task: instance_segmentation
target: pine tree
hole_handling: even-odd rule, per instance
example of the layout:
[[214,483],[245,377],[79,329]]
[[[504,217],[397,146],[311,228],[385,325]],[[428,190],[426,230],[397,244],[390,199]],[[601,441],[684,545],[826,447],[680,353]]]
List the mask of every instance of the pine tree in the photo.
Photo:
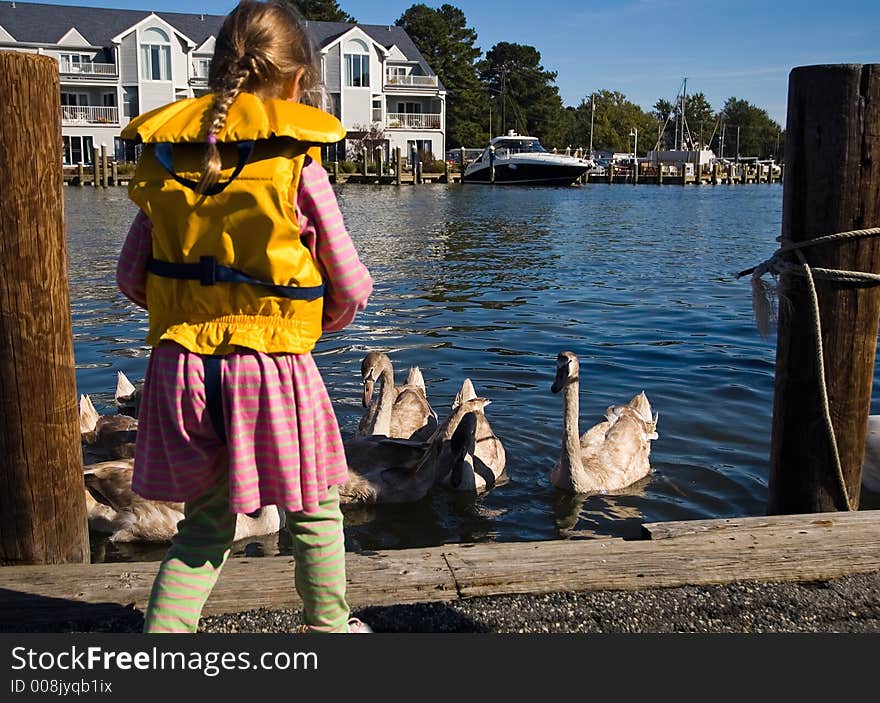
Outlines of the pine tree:
[[315,21],[327,21],[353,23],[357,21],[354,18],[340,8],[337,0],[282,0],[287,4],[295,8],[305,19]]

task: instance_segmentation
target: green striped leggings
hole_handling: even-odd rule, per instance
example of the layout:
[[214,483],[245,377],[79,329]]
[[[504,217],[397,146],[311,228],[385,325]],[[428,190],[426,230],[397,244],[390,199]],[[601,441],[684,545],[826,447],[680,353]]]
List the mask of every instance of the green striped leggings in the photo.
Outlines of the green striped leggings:
[[[144,632],[196,632],[201,611],[229,554],[235,531],[236,515],[229,511],[227,481],[221,481],[216,487],[185,505],[185,517],[178,525],[178,530],[156,576],[145,618]],[[348,632],[349,609],[345,599],[345,561],[343,523],[337,488],[332,486],[316,512],[287,512],[287,526],[293,537],[295,564],[295,586],[303,602],[304,622],[311,632]]]

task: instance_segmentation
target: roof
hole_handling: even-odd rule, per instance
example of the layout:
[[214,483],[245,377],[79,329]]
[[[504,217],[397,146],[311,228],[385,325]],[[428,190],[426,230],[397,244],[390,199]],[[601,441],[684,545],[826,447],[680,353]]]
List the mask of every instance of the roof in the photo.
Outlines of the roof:
[[[154,13],[200,46],[211,36],[216,36],[225,16],[196,13],[177,13],[88,7],[69,5],[55,5],[5,0],[0,3],[0,25],[18,42],[48,45],[55,44],[73,27],[94,47],[106,47],[112,45],[112,39]],[[405,30],[396,25],[368,25],[334,22],[306,21],[305,27],[316,46],[323,47],[355,26],[360,28],[385,49],[396,45],[409,60],[418,63],[426,75],[435,75]]]

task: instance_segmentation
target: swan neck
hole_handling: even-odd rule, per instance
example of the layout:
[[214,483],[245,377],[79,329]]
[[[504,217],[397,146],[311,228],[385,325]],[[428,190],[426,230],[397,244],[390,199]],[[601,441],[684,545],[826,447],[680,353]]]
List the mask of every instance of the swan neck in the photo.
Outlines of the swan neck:
[[580,448],[579,429],[579,384],[576,378],[564,388],[564,411],[562,461],[562,465],[572,470],[583,471]]
[[394,388],[393,371],[386,367],[382,371],[381,378],[381,388],[379,396],[379,401],[372,434],[390,436],[391,430],[391,425],[392,411],[394,399]]

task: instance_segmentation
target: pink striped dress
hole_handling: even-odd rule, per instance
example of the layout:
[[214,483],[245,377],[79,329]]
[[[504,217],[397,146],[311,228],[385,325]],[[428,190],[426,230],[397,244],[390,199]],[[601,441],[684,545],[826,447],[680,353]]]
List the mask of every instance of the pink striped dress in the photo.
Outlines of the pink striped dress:
[[[185,502],[203,494],[229,469],[231,511],[248,513],[264,505],[278,505],[290,511],[315,512],[330,486],[346,482],[347,469],[341,437],[328,393],[311,354],[267,354],[243,348],[223,357],[221,376],[226,445],[216,436],[206,406],[202,357],[173,342],[162,342],[153,348],[147,369],[138,425],[133,490],[147,499]],[[347,230],[326,173],[321,165],[311,161],[303,168],[297,202],[303,239],[321,266],[326,283],[323,331],[344,329],[365,306],[372,289],[372,278],[359,258]],[[146,266],[152,252],[152,224],[140,211],[131,226],[118,262],[116,279],[120,290],[135,303],[146,308]]]

